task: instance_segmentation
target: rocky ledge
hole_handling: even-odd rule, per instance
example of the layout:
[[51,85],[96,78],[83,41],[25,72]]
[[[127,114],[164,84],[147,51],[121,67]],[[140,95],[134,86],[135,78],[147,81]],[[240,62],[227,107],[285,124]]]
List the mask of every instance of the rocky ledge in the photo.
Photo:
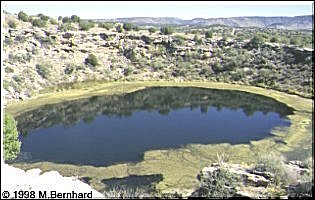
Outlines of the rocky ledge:
[[[33,192],[35,198],[40,198],[39,195],[42,197],[53,198],[61,198],[65,197],[70,198],[80,198],[84,196],[90,198],[104,198],[104,195],[97,191],[87,184],[82,182],[75,177],[64,177],[60,175],[57,171],[52,171],[43,173],[40,169],[33,169],[26,171],[1,163],[1,195],[5,191],[9,191],[10,197],[8,198],[14,198],[14,195],[23,195],[18,191],[28,191],[30,196]],[[22,194],[26,196],[26,193]],[[23,196],[17,196],[18,198]],[[17,194],[14,193],[17,192]]]

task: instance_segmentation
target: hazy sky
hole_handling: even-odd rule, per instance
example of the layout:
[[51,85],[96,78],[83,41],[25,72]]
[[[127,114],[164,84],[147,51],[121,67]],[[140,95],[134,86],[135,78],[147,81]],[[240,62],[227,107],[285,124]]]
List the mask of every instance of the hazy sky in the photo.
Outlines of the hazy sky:
[[184,19],[190,19],[199,17],[204,18],[228,17],[247,16],[288,16],[309,15],[313,14],[313,9],[312,1],[279,2],[275,1],[265,2],[205,2],[201,1],[185,2],[172,1],[168,2],[117,2],[95,2],[91,1],[85,2],[56,2],[52,1],[48,2],[39,2],[26,1],[22,2],[1,2],[4,7],[3,9],[11,13],[18,13],[19,11],[23,11],[30,15],[35,15],[41,13],[52,17],[77,15],[85,19],[109,18],[132,17],[176,17]]

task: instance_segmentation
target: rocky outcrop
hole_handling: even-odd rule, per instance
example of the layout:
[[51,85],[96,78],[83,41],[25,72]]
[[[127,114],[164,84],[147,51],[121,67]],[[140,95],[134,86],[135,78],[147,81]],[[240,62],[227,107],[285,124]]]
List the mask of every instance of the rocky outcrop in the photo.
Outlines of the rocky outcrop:
[[104,198],[104,195],[97,191],[87,184],[80,181],[75,177],[64,177],[60,175],[57,171],[52,171],[43,173],[40,169],[33,169],[26,171],[10,166],[7,164],[1,163],[1,195],[4,191],[8,191],[10,194],[10,198],[14,197],[14,191],[26,191],[30,192],[34,190],[35,198],[39,198],[39,190],[43,195],[45,191],[48,198],[55,194],[54,190],[55,191],[60,194],[73,193],[77,194],[81,193],[92,194],[92,198]]
[[[260,198],[269,198],[270,196],[268,188],[270,186],[272,186],[275,174],[267,171],[259,170],[259,167],[254,167],[246,166],[238,164],[224,163],[214,163],[209,166],[204,168],[203,168],[198,176],[206,177],[223,169],[227,170],[232,175],[238,179],[237,184],[235,196],[239,197]],[[288,197],[309,197],[312,190],[312,183],[303,181],[298,178],[296,178],[294,183],[290,183],[285,189],[287,192]],[[301,161],[289,161],[284,165],[288,170],[293,170],[291,174],[292,175],[296,173],[299,177],[308,171],[308,170]]]

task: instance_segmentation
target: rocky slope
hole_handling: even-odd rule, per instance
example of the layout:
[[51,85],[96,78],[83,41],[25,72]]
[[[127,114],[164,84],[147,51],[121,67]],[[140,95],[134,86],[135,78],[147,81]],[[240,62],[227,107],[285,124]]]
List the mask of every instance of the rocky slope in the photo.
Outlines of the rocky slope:
[[[44,28],[34,27],[31,23],[18,20],[16,15],[6,14],[6,21],[3,32],[4,53],[3,66],[5,74],[3,83],[5,103],[22,99],[26,99],[36,94],[41,90],[70,83],[91,80],[113,81],[122,80],[173,80],[177,81],[188,80],[217,81],[267,87],[308,97],[312,97],[312,55],[313,49],[297,47],[293,45],[266,42],[257,47],[250,46],[250,38],[264,30],[258,29],[247,29],[213,28],[213,38],[206,38],[202,33],[178,32],[171,35],[163,35],[158,32],[152,33],[146,29],[118,32],[115,27],[108,29],[100,28],[96,26],[87,31],[78,30],[78,23],[72,23],[73,31],[61,30],[62,22],[60,21],[55,24],[48,23]],[[95,66],[86,63],[86,58],[91,54],[95,55],[99,65]],[[300,37],[300,33],[293,32],[290,37]],[[10,28],[10,23],[14,22],[16,26]],[[230,34],[229,38],[225,37],[226,31]],[[247,36],[240,40],[241,35]]]

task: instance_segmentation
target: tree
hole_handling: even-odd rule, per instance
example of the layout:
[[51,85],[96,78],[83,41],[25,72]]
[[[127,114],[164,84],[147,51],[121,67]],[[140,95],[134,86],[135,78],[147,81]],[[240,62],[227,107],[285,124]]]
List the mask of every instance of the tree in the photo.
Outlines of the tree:
[[203,42],[201,38],[196,34],[194,37],[194,40],[197,45],[201,45]]
[[35,19],[32,21],[32,25],[38,27],[40,27],[41,28],[46,26],[46,21],[44,21],[40,19]]
[[15,158],[17,158],[16,157],[20,151],[20,147],[21,143],[18,138],[18,133],[16,125],[16,123],[13,117],[5,113],[4,120],[4,139],[3,143],[4,153],[4,160],[11,160]]
[[264,43],[264,38],[263,40],[262,36],[258,35],[256,35],[250,40],[249,45],[250,46],[254,48],[258,48],[259,47]]
[[49,20],[49,16],[44,15],[40,13],[39,15],[38,13],[38,18],[39,16],[41,20],[44,21],[48,21]]
[[63,23],[70,23],[71,21],[72,20],[68,17],[64,17],[62,20]]
[[118,33],[122,33],[123,29],[121,25],[120,24],[116,26],[116,30]]
[[89,64],[93,66],[94,67],[98,65],[98,61],[95,55],[93,54],[89,54],[87,58],[85,60],[85,64]]
[[132,23],[124,23],[123,26],[123,28],[127,31],[131,30],[134,26]]
[[18,19],[24,21],[24,22],[28,22],[29,20],[29,18],[27,14],[22,11],[21,10],[18,14]]
[[61,16],[59,16],[58,19],[58,21],[62,21],[63,17]]
[[72,22],[77,23],[81,22],[80,21],[80,17],[76,15],[72,15],[71,18]]
[[270,42],[275,43],[279,42],[279,38],[276,36],[275,36],[271,38],[270,41]]
[[169,26],[164,26],[160,28],[160,30],[161,34],[166,35],[172,35],[170,34],[174,33],[174,31],[175,31],[173,27]]
[[152,27],[147,30],[151,33],[155,33],[156,32],[156,28]]
[[207,38],[212,38],[213,36],[213,35],[212,31],[206,31],[205,36]]

